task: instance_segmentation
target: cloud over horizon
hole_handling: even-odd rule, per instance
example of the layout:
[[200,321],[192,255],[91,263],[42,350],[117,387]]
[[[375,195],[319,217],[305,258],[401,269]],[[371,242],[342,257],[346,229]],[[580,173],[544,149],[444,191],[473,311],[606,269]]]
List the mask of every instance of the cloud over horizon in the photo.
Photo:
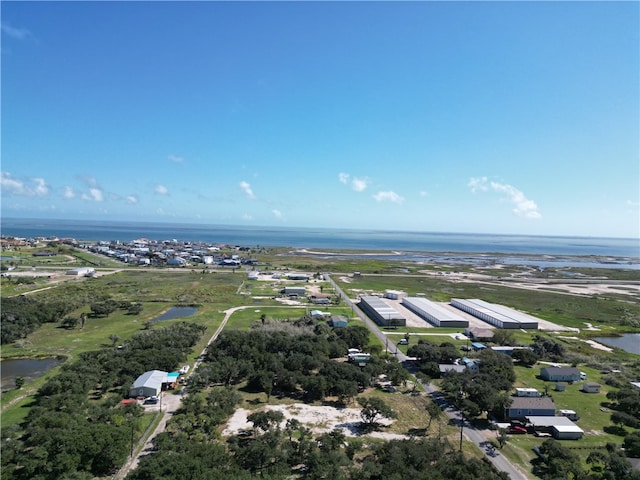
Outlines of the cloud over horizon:
[[467,185],[473,193],[491,191],[504,194],[503,198],[514,206],[512,212],[518,216],[525,218],[538,219],[542,217],[535,202],[529,199],[518,189],[511,185],[492,181],[489,181],[487,177],[472,177],[469,181]]
[[46,182],[43,178],[30,178],[26,180],[15,178],[8,172],[1,172],[0,177],[0,186],[2,187],[2,191],[14,195],[34,197],[38,197],[45,196],[49,194],[50,189]]
[[373,195],[373,198],[378,202],[390,202],[398,204],[402,204],[404,202],[404,198],[392,191],[381,191]]
[[244,192],[247,197],[251,199],[255,199],[256,197],[249,183],[245,181],[241,181],[239,184],[240,189]]

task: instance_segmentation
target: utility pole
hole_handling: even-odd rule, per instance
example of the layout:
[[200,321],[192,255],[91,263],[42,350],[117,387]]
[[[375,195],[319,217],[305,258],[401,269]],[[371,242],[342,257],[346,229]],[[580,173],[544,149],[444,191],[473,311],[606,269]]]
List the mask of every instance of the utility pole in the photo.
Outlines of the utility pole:
[[462,401],[464,397],[464,393],[462,389],[463,388],[461,388],[458,394],[459,404],[459,410],[461,418],[460,427],[459,452],[460,451],[461,452],[462,451],[463,433],[464,424],[465,420],[464,413],[462,407]]

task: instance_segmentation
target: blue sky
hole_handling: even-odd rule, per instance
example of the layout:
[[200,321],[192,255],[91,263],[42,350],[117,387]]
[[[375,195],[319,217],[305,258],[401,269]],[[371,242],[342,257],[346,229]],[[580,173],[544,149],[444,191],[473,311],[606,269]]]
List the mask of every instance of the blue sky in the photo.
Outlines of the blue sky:
[[154,221],[266,226],[270,225],[456,232],[640,237],[639,74],[639,2],[475,2],[281,2],[2,2],[2,73],[2,217]]

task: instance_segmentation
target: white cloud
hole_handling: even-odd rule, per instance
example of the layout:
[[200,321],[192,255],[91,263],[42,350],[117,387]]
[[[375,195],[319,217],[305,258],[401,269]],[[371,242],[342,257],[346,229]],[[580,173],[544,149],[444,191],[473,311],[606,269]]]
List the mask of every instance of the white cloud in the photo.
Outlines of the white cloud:
[[373,197],[376,201],[380,202],[384,202],[386,201],[394,203],[401,204],[404,202],[404,198],[392,191],[383,191],[376,193]]
[[471,190],[474,194],[478,191],[487,191],[488,189],[487,184],[488,180],[487,177],[479,177],[475,178],[471,178],[468,183],[467,185]]
[[241,181],[239,185],[240,189],[245,193],[247,197],[251,199],[255,199],[256,198],[253,192],[249,183],[245,181]]
[[356,178],[354,177],[351,183],[351,187],[354,191],[358,192],[362,192],[366,189],[368,185],[368,181],[365,179]]
[[31,178],[25,181],[20,179],[15,178],[8,172],[2,172],[0,175],[0,185],[3,191],[9,194],[21,196],[46,196],[49,192],[49,187],[43,178]]
[[253,220],[253,217],[249,214],[246,213],[242,215],[242,219],[246,221],[250,221]]
[[2,23],[0,26],[2,32],[8,36],[15,39],[22,40],[32,36],[31,32],[29,30],[22,28],[17,28],[10,25],[6,23]]
[[468,184],[472,192],[483,191],[492,191],[504,194],[507,201],[514,205],[513,213],[524,218],[536,219],[541,218],[541,214],[539,213],[537,204],[532,200],[528,199],[521,191],[511,185],[492,181],[488,181],[487,177],[479,177],[477,178],[471,178]]
[[419,193],[420,197],[428,197],[429,195],[430,194],[426,191],[420,191]]
[[177,163],[184,163],[185,161],[186,160],[182,157],[174,155],[169,155],[168,158],[171,161]]
[[89,189],[89,193],[83,193],[81,198],[88,201],[103,202],[104,200],[104,196],[103,192],[100,188],[94,187],[90,188]]
[[282,219],[283,217],[283,213],[276,209],[273,209],[272,212],[274,216],[278,219]]
[[75,197],[75,193],[72,187],[68,186],[65,186],[64,189],[63,197],[66,199],[71,199]]
[[128,195],[126,198],[127,203],[132,204],[137,204],[139,200],[137,196],[135,195]]
[[158,184],[155,188],[155,193],[159,195],[168,195],[169,193],[168,188],[165,186],[161,184]]
[[369,182],[366,178],[359,178],[355,177],[351,178],[351,175],[347,173],[342,172],[338,174],[338,178],[341,183],[346,185],[350,183],[351,189],[357,192],[361,192],[365,190],[368,186]]

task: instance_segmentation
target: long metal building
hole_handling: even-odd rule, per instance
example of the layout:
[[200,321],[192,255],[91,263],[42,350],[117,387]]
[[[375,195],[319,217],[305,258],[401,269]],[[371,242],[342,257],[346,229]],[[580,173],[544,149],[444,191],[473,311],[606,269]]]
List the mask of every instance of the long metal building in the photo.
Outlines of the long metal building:
[[459,315],[424,298],[418,297],[404,297],[402,300],[402,305],[436,327],[461,327],[466,328],[469,324],[468,320],[464,319]]
[[501,305],[489,303],[479,299],[451,299],[451,305],[478,318],[499,328],[506,329],[538,329],[538,319],[533,317]]
[[375,296],[362,296],[358,305],[362,311],[368,315],[371,319],[381,326],[406,326],[406,318],[382,299]]

